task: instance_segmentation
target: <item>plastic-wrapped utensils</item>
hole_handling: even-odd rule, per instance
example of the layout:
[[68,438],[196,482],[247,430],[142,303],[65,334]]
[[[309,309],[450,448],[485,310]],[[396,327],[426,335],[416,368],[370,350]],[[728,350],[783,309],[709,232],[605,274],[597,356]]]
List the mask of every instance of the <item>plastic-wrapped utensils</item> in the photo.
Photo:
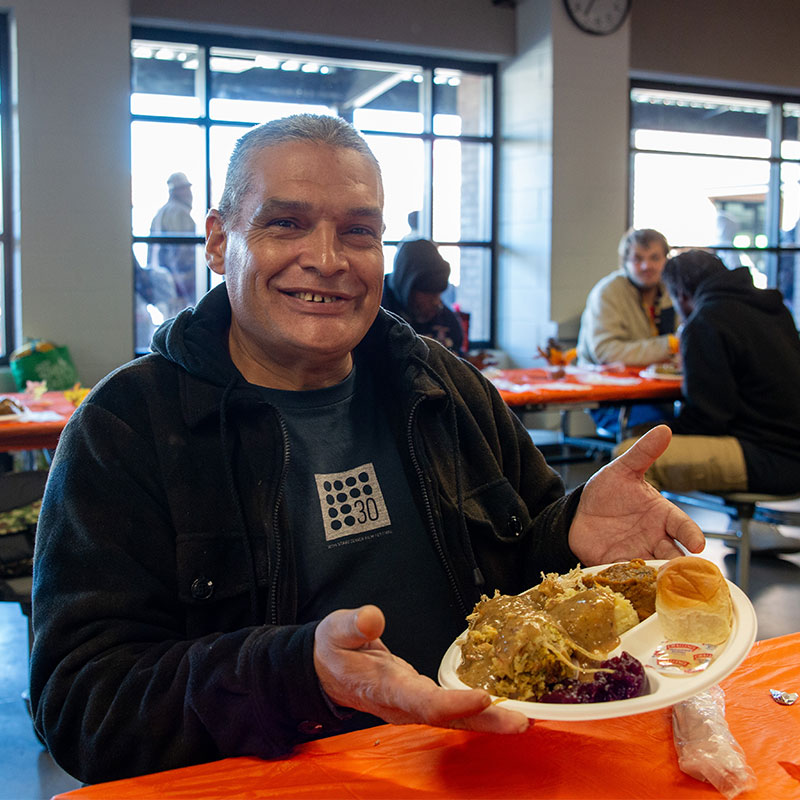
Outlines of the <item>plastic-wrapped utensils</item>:
[[755,773],[747,763],[742,749],[730,732],[725,716],[724,692],[718,685],[713,687],[673,706],[673,734],[680,769],[691,777],[711,783],[727,800],[731,800],[739,794],[755,787],[756,783]]

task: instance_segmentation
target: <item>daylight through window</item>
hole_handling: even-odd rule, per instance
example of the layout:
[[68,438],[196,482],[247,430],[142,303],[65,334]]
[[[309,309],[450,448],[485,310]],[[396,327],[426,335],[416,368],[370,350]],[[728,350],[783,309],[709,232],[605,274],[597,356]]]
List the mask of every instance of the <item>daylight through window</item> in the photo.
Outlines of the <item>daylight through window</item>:
[[470,342],[484,345],[491,339],[494,150],[492,65],[442,62],[425,59],[391,59],[387,56],[310,48],[290,52],[268,43],[202,37],[134,29],[131,51],[132,220],[136,308],[136,352],[146,352],[152,331],[161,321],[194,301],[219,279],[205,267],[201,235],[206,209],[220,201],[229,156],[237,139],[251,126],[297,112],[339,115],[349,120],[365,137],[381,165],[386,196],[384,249],[386,271],[390,271],[398,241],[413,235],[434,239],[451,265],[451,301],[470,314]]

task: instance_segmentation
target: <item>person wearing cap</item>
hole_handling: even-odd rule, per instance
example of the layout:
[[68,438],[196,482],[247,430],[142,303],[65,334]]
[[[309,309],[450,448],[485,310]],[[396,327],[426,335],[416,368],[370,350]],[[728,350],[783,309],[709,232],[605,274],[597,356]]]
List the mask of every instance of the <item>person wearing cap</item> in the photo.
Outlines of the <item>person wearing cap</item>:
[[[157,212],[151,224],[150,236],[178,234],[196,234],[196,226],[191,214],[193,199],[191,184],[184,172],[177,172],[170,175],[167,180],[169,199]],[[148,260],[150,267],[160,266],[169,269],[175,281],[177,296],[181,307],[196,303],[196,261],[194,244],[182,244],[162,243],[151,245]]]
[[442,300],[442,294],[447,289],[450,275],[450,265],[440,254],[432,242],[424,238],[401,242],[395,255],[393,271],[385,277],[381,304],[383,308],[396,314],[408,322],[417,333],[437,340],[450,350],[458,354],[463,353],[464,339],[463,330],[457,316]]

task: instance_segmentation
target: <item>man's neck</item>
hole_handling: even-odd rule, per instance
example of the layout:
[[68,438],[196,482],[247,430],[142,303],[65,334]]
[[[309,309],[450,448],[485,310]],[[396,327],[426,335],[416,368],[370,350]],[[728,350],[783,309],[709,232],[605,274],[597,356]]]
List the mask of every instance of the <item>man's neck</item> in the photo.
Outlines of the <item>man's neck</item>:
[[659,294],[658,287],[655,287],[644,289],[637,287],[639,290],[643,305],[648,306],[653,306]]
[[338,384],[350,374],[353,364],[352,353],[337,359],[324,358],[304,359],[285,364],[260,357],[254,357],[242,347],[234,337],[229,336],[229,350],[232,361],[247,382],[258,386],[289,391],[305,391],[324,388]]

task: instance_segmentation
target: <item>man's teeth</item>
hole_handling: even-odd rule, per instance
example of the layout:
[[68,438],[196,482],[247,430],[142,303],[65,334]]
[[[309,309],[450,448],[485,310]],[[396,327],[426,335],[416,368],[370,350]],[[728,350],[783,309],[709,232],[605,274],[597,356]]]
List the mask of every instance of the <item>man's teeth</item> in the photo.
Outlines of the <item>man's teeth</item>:
[[292,294],[292,296],[305,301],[321,303],[330,303],[335,302],[337,298],[330,296],[325,296],[308,292],[297,292]]

